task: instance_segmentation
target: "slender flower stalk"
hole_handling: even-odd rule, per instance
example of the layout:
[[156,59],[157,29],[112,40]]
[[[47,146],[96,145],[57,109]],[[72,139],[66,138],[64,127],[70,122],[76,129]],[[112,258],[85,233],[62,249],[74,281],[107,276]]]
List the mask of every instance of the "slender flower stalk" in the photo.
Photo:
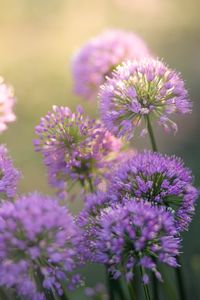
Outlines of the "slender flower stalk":
[[147,124],[147,128],[149,135],[152,148],[152,149],[154,152],[158,152],[158,147],[157,149],[156,141],[154,135],[153,129],[151,124],[150,117],[148,116],[146,116]]
[[133,285],[133,282],[129,282],[127,285],[128,287],[129,293],[131,300],[137,300],[136,297]]
[[[179,295],[181,300],[187,300],[187,296],[186,291],[184,284],[184,282],[183,273],[181,269],[180,268],[176,270],[176,276],[179,289]],[[177,261],[180,265],[181,264],[180,262],[180,258],[181,257],[177,256]]]
[[[185,300],[187,299],[186,294],[185,288],[184,287],[184,283],[183,276],[181,268],[176,268],[175,271],[178,285],[179,295],[181,300]],[[158,151],[158,150],[153,132],[153,130],[150,121],[148,117],[148,131],[153,151]],[[157,281],[154,275],[153,276],[153,282],[154,298],[155,300],[158,299],[158,286]],[[179,265],[181,265],[180,261],[180,257],[178,255],[176,258]]]
[[[150,118],[149,116],[146,117],[147,123],[147,128],[150,139],[151,144],[152,148],[152,149],[154,152],[158,152],[158,150],[156,142],[154,135],[153,128],[151,123]],[[154,274],[152,274],[152,278],[153,292],[154,300],[158,300],[159,298],[158,294],[159,294],[158,282]]]
[[[143,282],[143,287],[145,295],[146,300],[151,300],[149,289],[147,284]],[[141,277],[143,278],[145,276],[145,272],[143,267],[141,265],[140,267]]]

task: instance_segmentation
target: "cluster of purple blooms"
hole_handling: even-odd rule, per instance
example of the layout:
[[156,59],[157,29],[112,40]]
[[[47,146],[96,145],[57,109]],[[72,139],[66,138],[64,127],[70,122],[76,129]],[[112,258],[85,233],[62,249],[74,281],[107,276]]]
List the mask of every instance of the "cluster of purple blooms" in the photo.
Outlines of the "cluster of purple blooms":
[[141,136],[147,134],[147,129],[149,118],[154,119],[158,119],[158,123],[164,127],[165,131],[169,131],[171,130],[177,131],[177,126],[173,121],[169,119],[169,115],[173,113],[180,113],[184,114],[191,111],[191,103],[188,98],[188,94],[181,76],[173,70],[169,69],[163,62],[150,58],[147,59],[130,61],[124,63],[118,67],[101,87],[101,91],[99,96],[101,116],[103,122],[109,131],[118,137],[126,137],[126,139],[130,139],[133,137],[135,129],[140,125],[142,120],[146,123],[145,126],[141,132]]
[[126,32],[121,30],[110,30],[105,32],[104,32],[97,37],[91,40],[78,51],[73,60],[72,69],[74,80],[74,87],[75,93],[85,99],[90,100],[94,100],[97,96],[99,89],[100,85],[104,83],[106,79],[106,76],[109,76],[115,68],[125,60],[141,59],[150,55],[149,50],[144,41],[139,37],[137,35],[130,32]]
[[[95,224],[91,229],[92,233],[91,246],[91,254],[92,258],[95,262],[104,264],[108,266],[111,273],[116,280],[124,271],[127,281],[133,279],[135,266],[139,265],[145,268],[153,271],[158,279],[163,280],[154,260],[156,257],[159,262],[163,262],[173,267],[177,267],[176,257],[179,253],[180,238],[176,237],[177,231],[174,225],[173,216],[163,208],[153,207],[147,202],[134,200],[133,201],[107,208],[102,210],[100,214],[96,219]],[[142,278],[146,285],[149,282],[147,273],[145,272]]]
[[38,139],[34,141],[36,151],[42,152],[45,164],[47,168],[48,172],[49,183],[58,189],[60,197],[64,197],[67,189],[67,184],[71,183],[70,185],[78,181],[80,182],[82,186],[88,185],[90,186],[99,182],[99,177],[109,171],[110,166],[117,157],[117,155],[121,147],[121,141],[117,139],[108,132],[101,123],[88,117],[84,118],[82,108],[78,106],[76,113],[72,113],[68,107],[60,107],[54,106],[53,111],[48,113],[45,117],[41,119],[40,123],[36,128],[36,134],[38,135]]
[[[124,276],[128,283],[134,281],[136,269],[140,268],[142,281],[146,287],[150,281],[150,272],[162,282],[162,276],[159,270],[159,264],[164,263],[171,267],[180,267],[177,257],[180,253],[181,241],[180,235],[182,231],[187,230],[192,219],[199,192],[194,186],[192,173],[179,158],[149,151],[138,153],[125,145],[120,138],[124,141],[132,138],[137,126],[144,124],[140,135],[150,134],[151,139],[153,134],[151,124],[154,119],[168,131],[172,129],[177,132],[177,125],[168,117],[173,113],[185,114],[191,111],[192,105],[180,74],[171,69],[163,62],[150,57],[150,52],[143,41],[134,34],[116,30],[107,32],[92,40],[78,52],[73,62],[73,71],[76,93],[86,99],[94,99],[100,90],[99,99],[101,120],[94,120],[84,116],[82,107],[78,107],[74,113],[68,107],[56,106],[42,118],[35,130],[37,137],[34,141],[35,150],[41,153],[47,170],[49,184],[57,190],[58,199],[35,193],[24,196],[18,195],[17,187],[21,174],[14,166],[5,146],[0,145],[0,288],[8,289],[27,300],[68,299],[67,290],[83,283],[76,269],[88,262],[103,264],[114,281]],[[14,102],[14,97],[10,89],[0,79],[0,99],[2,109],[7,116],[0,116],[0,131],[4,130],[7,122],[14,120],[14,115],[11,109]],[[77,183],[85,192],[80,194],[84,200],[84,207],[76,218],[72,216],[66,207],[66,202],[59,202],[59,198],[70,199],[65,194]],[[85,294],[92,299],[110,299],[101,285],[93,289],[88,287]]]
[[144,151],[129,159],[121,165],[112,177],[109,188],[110,201],[116,203],[127,201],[133,198],[142,199],[149,202],[154,205],[163,206],[171,210],[174,215],[176,227],[180,231],[187,230],[190,221],[195,209],[195,204],[198,197],[198,191],[193,185],[193,177],[190,170],[184,166],[184,164],[181,159],[174,156],[169,156],[154,152],[148,151]]
[[63,289],[60,280],[70,283],[75,281],[70,278],[70,273],[76,268],[77,254],[77,247],[80,241],[80,237],[77,228],[71,215],[65,207],[60,206],[56,200],[41,195],[35,193],[19,198],[15,203],[5,202],[0,208],[0,285],[9,288],[14,288],[18,294],[32,300],[45,300],[45,293],[50,293],[50,291],[59,295],[63,295]]

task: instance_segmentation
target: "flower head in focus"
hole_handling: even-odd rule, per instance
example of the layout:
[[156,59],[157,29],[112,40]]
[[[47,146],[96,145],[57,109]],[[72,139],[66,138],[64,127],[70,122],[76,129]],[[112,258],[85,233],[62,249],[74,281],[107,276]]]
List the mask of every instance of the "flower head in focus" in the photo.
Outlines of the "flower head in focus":
[[153,271],[158,279],[162,280],[161,274],[159,273],[155,259],[156,258],[158,262],[165,263],[172,267],[177,267],[178,265],[175,257],[179,254],[180,243],[180,239],[175,237],[177,233],[173,217],[170,212],[165,211],[162,207],[156,207],[147,202],[133,200],[125,204],[120,204],[115,207],[108,208],[102,211],[100,216],[96,219],[96,225],[91,228],[93,239],[91,242],[92,258],[95,262],[106,264],[114,278],[118,278],[123,272],[129,282],[134,276],[134,271],[136,267],[140,266],[145,269],[145,273],[142,280],[148,283],[148,270]]
[[81,48],[74,58],[72,68],[73,75],[74,79],[75,88],[75,93],[87,100],[91,99],[95,99],[97,95],[99,90],[99,86],[104,83],[106,76],[109,76],[115,67],[122,63],[125,60],[140,59],[149,56],[149,51],[144,41],[140,37],[133,33],[120,30],[110,30],[101,34],[95,38],[89,41],[86,45]]
[[113,176],[110,184],[109,191],[112,201],[116,203],[121,202],[125,199],[128,200],[134,198],[142,199],[157,205],[164,206],[172,211],[173,211],[177,228],[181,231],[187,229],[193,215],[196,201],[199,194],[198,190],[193,185],[193,178],[190,170],[185,167],[181,159],[174,156],[169,156],[151,152],[152,151],[144,151],[131,158],[124,163],[121,164]]
[[16,101],[14,95],[12,87],[11,87],[5,83],[3,78],[1,76],[0,79],[0,133],[7,129],[7,124],[16,120],[16,117],[13,111],[13,107]]
[[19,171],[15,168],[6,148],[4,145],[0,145],[0,201],[3,200],[8,199],[12,199],[16,196],[17,188],[18,183],[21,175]]
[[59,206],[56,200],[34,193],[20,198],[14,203],[8,202],[4,202],[0,209],[0,234],[1,238],[0,249],[0,286],[8,288],[14,288],[18,294],[29,300],[42,300],[46,299],[45,294],[51,292],[62,295],[63,293],[61,282],[64,281],[70,285],[78,279],[77,275],[70,279],[71,273],[77,265],[77,246],[80,241],[79,231],[73,220],[73,218],[64,206]]
[[44,118],[42,118],[40,123],[36,128],[36,134],[38,135],[38,139],[34,141],[36,151],[42,152],[44,161],[48,171],[48,176],[50,184],[58,189],[60,196],[64,195],[67,188],[67,181],[73,184],[78,181],[83,185],[89,185],[91,189],[94,184],[99,181],[99,176],[104,175],[109,170],[109,166],[115,159],[121,147],[121,142],[113,136],[102,126],[100,122],[84,117],[82,109],[78,107],[76,112],[72,113],[68,107],[60,107],[54,106],[53,111],[48,113]]
[[107,129],[117,137],[124,137],[127,139],[132,139],[135,130],[144,120],[145,126],[141,132],[141,135],[146,134],[149,122],[153,119],[157,119],[159,125],[163,126],[165,131],[169,131],[172,129],[175,133],[177,130],[177,125],[168,116],[174,113],[179,113],[184,114],[190,112],[192,107],[191,103],[188,97],[188,93],[184,85],[184,82],[179,74],[173,70],[169,69],[167,65],[160,61],[152,58],[149,58],[138,61],[128,61],[117,67],[117,68],[101,87],[99,98],[100,98],[100,104],[101,118]]

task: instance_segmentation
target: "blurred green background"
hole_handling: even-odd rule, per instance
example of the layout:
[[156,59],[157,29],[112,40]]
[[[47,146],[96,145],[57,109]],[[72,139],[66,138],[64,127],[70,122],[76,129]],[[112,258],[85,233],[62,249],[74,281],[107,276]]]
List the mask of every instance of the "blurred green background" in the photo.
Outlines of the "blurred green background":
[[[200,6],[200,0],[68,0],[0,0],[0,73],[7,81],[13,85],[18,101],[16,106],[17,120],[1,137],[1,142],[7,144],[17,167],[23,171],[23,177],[20,188],[21,192],[37,190],[47,193],[52,193],[47,184],[44,168],[42,164],[41,156],[35,153],[32,144],[34,136],[34,127],[39,121],[40,117],[50,109],[53,104],[69,106],[73,109],[80,102],[85,108],[88,114],[95,116],[98,114],[96,103],[89,104],[74,96],[72,90],[72,81],[70,69],[70,61],[75,51],[90,38],[109,28],[120,28],[134,31],[144,38],[155,55],[165,60],[169,65],[182,73],[194,104],[194,110],[192,115],[178,119],[179,131],[176,137],[164,134],[158,129],[157,135],[160,151],[168,153],[174,153],[182,157],[188,166],[192,168],[195,176],[196,185],[200,187],[200,136],[199,131],[200,99],[200,20],[199,16]],[[198,205],[195,218],[188,232],[184,234],[182,262],[184,266],[187,291],[190,300],[200,300],[200,205]],[[89,285],[101,279],[102,273],[97,269],[89,268],[84,271],[87,276]],[[134,148],[149,147],[148,141],[142,140],[134,140]],[[80,203],[74,203],[70,206],[74,212],[78,211]],[[74,293],[72,299],[83,300],[84,297]]]

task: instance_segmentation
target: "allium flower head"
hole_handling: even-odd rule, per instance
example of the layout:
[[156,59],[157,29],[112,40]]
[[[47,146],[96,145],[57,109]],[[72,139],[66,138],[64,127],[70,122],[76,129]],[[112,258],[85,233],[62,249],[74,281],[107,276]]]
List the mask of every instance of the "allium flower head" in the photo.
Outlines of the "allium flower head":
[[15,101],[13,90],[9,85],[5,84],[4,80],[1,76],[0,78],[0,132],[5,131],[3,130],[7,129],[7,123],[12,122],[16,120],[16,117],[14,113],[13,112],[13,107],[15,103],[16,99]]
[[62,281],[70,282],[70,274],[74,269],[76,265],[77,246],[80,241],[79,232],[71,216],[65,207],[59,206],[57,201],[35,193],[20,198],[14,203],[8,202],[4,202],[0,209],[0,285],[9,288],[14,288],[18,294],[22,296],[26,299],[45,300],[45,294],[52,292],[61,295],[63,292],[61,284]]
[[159,124],[163,126],[166,132],[171,130],[177,131],[177,125],[168,117],[173,113],[180,113],[184,114],[191,111],[191,103],[188,98],[188,93],[185,88],[184,83],[180,75],[173,70],[169,69],[167,65],[160,61],[152,58],[149,58],[138,61],[129,61],[124,63],[113,72],[111,78],[107,78],[105,84],[101,86],[101,91],[99,96],[100,102],[101,117],[103,122],[108,130],[118,137],[124,136],[128,139],[132,138],[136,127],[140,125],[142,120],[145,120],[146,127],[141,131],[141,135],[144,135],[147,131],[149,119],[157,119]]
[[121,164],[115,174],[112,178],[109,189],[110,189],[110,196],[114,202],[123,202],[124,199],[141,198],[154,204],[165,206],[173,211],[178,230],[183,230],[187,229],[194,211],[194,206],[199,193],[193,185],[193,178],[190,170],[185,167],[181,159],[174,156],[169,156],[151,152],[149,151],[145,151],[137,155]]
[[149,52],[147,47],[143,40],[139,37],[133,33],[119,30],[110,30],[101,34],[95,38],[89,41],[86,45],[82,47],[76,55],[73,61],[72,70],[74,79],[75,89],[76,94],[88,100],[91,99],[95,99],[97,95],[99,90],[99,86],[105,81],[106,76],[109,76],[115,67],[120,64],[125,60],[132,59],[140,59],[144,57],[149,56]]
[[105,170],[114,159],[121,146],[121,142],[114,137],[97,121],[92,120],[88,118],[84,118],[82,110],[79,106],[76,113],[72,113],[68,107],[60,107],[54,106],[53,111],[48,113],[44,118],[42,118],[40,123],[36,128],[36,133],[39,139],[35,141],[35,147],[37,151],[41,151],[43,155],[45,165],[47,165],[49,181],[51,185],[55,187],[60,191],[66,191],[66,182],[70,180],[73,182],[80,181],[82,185],[94,182],[98,177],[100,170],[105,174]]
[[17,189],[17,185],[20,178],[20,173],[13,165],[13,163],[9,156],[8,152],[5,146],[1,145],[0,146],[0,200],[11,199],[16,196]]
[[[163,280],[159,272],[155,260],[165,263],[173,267],[178,267],[175,256],[179,254],[180,239],[175,237],[177,233],[174,223],[174,219],[170,212],[165,211],[162,207],[156,207],[147,202],[134,200],[123,205],[118,205],[115,207],[105,209],[97,219],[96,224],[91,230],[93,234],[93,240],[91,243],[91,247],[93,255],[93,260],[98,263],[102,263],[107,265],[114,278],[120,277],[121,273],[125,273],[127,280],[131,280],[134,275],[134,271],[137,266],[141,266],[147,270],[153,271],[159,280]],[[146,273],[143,279],[147,284],[148,280],[148,274]]]

